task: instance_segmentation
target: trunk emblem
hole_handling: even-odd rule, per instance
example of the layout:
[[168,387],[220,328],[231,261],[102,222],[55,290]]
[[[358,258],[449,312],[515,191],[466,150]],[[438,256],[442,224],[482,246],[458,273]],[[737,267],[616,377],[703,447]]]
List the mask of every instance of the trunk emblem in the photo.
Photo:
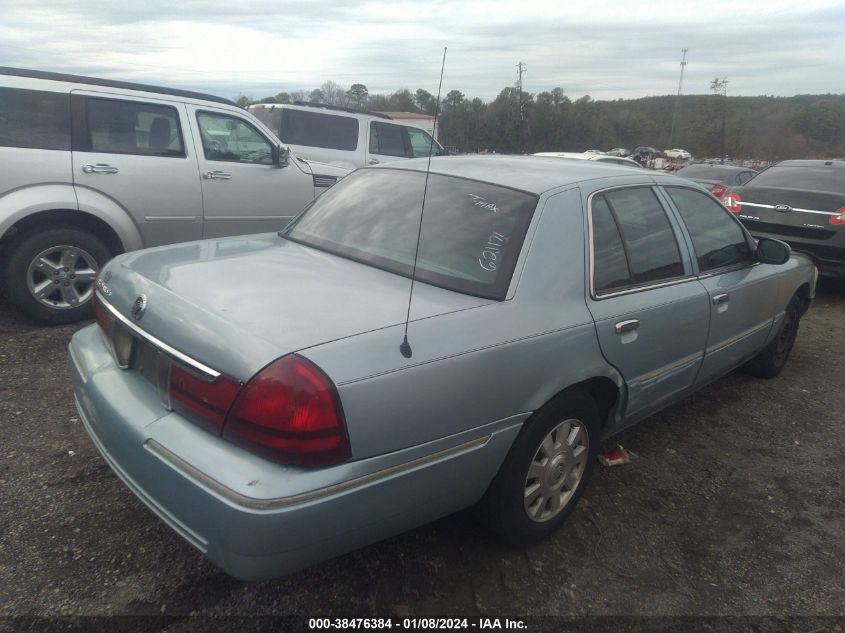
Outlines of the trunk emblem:
[[774,206],[774,210],[780,212],[784,213],[792,211],[794,209],[790,206],[785,204],[779,204]]
[[135,320],[140,320],[143,316],[145,312],[147,305],[147,298],[145,294],[140,294],[136,299],[133,304],[131,311],[131,313]]

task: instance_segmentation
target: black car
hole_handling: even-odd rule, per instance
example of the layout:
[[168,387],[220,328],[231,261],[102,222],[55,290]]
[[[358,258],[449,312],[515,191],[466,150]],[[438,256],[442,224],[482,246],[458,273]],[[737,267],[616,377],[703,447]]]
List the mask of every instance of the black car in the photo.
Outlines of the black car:
[[729,187],[744,185],[759,172],[748,168],[725,165],[705,164],[693,164],[679,170],[674,174],[694,181],[706,187],[716,196],[721,198],[726,192]]
[[787,241],[795,250],[804,252],[812,256],[823,275],[845,278],[845,159],[832,160],[790,160],[779,163],[761,172],[742,187],[731,187],[723,198],[724,205],[731,211],[738,214],[741,221],[755,237],[769,237]]

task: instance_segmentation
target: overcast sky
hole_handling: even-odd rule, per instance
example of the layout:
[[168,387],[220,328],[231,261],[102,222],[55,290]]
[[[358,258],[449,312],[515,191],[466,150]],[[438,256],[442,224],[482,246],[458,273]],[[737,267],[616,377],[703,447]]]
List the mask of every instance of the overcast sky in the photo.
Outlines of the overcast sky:
[[0,65],[69,72],[201,90],[229,97],[241,94],[259,97],[300,89],[309,90],[330,79],[346,87],[355,82],[364,83],[372,93],[422,87],[435,94],[443,46],[448,46],[443,92],[453,89],[488,100],[516,80],[516,62],[525,61],[524,90],[538,92],[560,86],[572,99],[587,94],[600,100],[676,93],[682,47],[689,48],[684,93],[706,93],[714,76],[727,76],[729,94],[756,95],[762,94],[845,93],[845,2],[841,0],[707,0],[618,0],[482,2],[365,2],[326,0],[196,0],[68,0],[29,2],[0,0]]

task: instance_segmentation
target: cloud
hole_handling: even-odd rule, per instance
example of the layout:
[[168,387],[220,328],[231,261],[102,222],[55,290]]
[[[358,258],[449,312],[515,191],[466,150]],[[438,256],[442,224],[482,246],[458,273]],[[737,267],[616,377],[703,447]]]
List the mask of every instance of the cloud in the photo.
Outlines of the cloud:
[[677,89],[681,47],[689,48],[685,93],[704,93],[715,76],[727,76],[731,94],[845,93],[845,64],[841,55],[845,6],[835,0],[808,0],[799,6],[788,0],[688,3],[654,0],[647,3],[595,0],[588,4],[532,1],[513,2],[379,1],[372,2],[263,0],[232,3],[193,1],[102,2],[61,0],[33,3],[5,3],[0,10],[0,64],[94,75],[201,90],[229,97],[241,93],[259,97],[285,90],[311,89],[330,79],[347,86],[360,81],[374,93],[421,87],[436,91],[443,45],[449,45],[444,87],[489,100],[516,79],[516,62],[526,62],[525,89],[533,93],[561,86],[571,97],[615,98],[674,93]]

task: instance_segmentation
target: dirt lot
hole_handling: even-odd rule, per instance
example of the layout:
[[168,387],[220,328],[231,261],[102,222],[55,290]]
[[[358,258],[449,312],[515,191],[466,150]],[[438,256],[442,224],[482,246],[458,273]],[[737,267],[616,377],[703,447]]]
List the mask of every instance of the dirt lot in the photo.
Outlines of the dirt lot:
[[166,527],[117,480],[91,444],[75,412],[65,366],[66,343],[76,327],[44,328],[33,326],[0,303],[0,615],[207,614],[299,614],[308,616],[367,612],[381,615],[462,614],[845,615],[845,334],[845,284],[828,282],[821,285],[816,305],[805,318],[791,360],[780,378],[766,382],[734,373],[616,439],[639,456],[630,466],[598,469],[585,498],[563,529],[551,540],[523,551],[504,546],[476,525],[465,512],[280,580],[249,585],[226,577]]

